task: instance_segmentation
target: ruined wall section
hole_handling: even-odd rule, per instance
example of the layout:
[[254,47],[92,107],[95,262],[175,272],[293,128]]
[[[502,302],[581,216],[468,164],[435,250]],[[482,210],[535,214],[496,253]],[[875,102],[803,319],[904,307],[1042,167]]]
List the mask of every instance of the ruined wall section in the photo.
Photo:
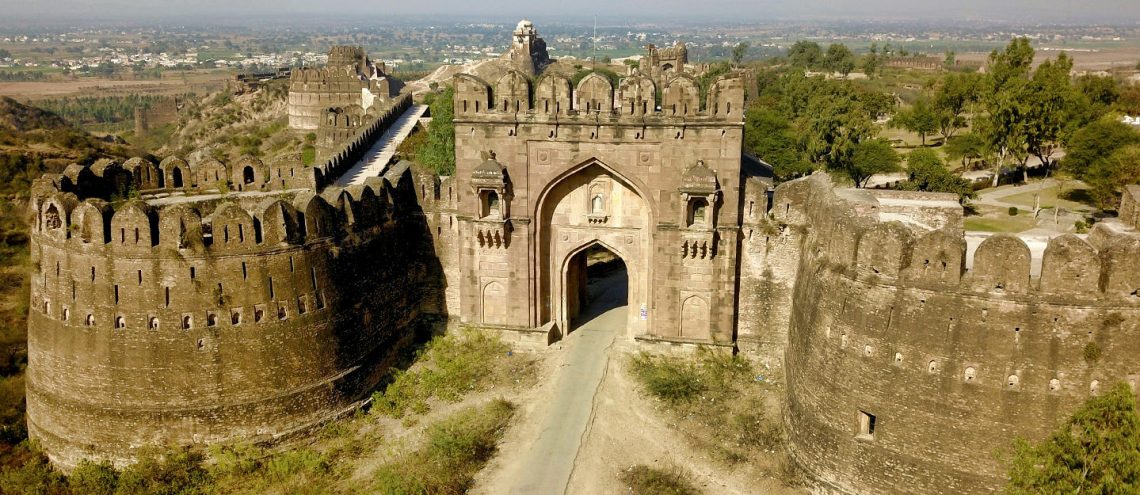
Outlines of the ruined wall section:
[[1140,373],[1140,259],[1140,236],[1109,225],[1098,225],[1086,239],[1068,234],[1051,240],[1046,250],[1040,278],[1030,278],[1030,250],[1018,237],[998,234],[981,243],[967,272],[965,241],[953,228],[929,231],[879,219],[877,212],[840,196],[825,177],[819,175],[781,185],[774,194],[773,219],[786,229],[801,229],[805,235],[797,272],[786,356],[788,403],[786,419],[794,457],[824,488],[847,493],[978,493],[998,489],[1005,481],[1007,458],[996,458],[994,452],[1008,452],[1014,437],[1042,439],[1084,401],[1120,380],[1135,386]]
[[209,157],[191,162],[179,157],[170,156],[157,163],[142,157],[131,158],[121,163],[111,160],[101,160],[89,166],[74,164],[68,167],[60,174],[47,174],[36,180],[41,191],[57,191],[74,194],[82,198],[100,198],[106,200],[122,200],[134,197],[146,199],[214,193],[281,191],[316,187],[321,176],[316,168],[305,166],[298,161],[284,160],[267,163],[248,155],[228,164]]
[[740,258],[738,306],[737,345],[741,352],[757,358],[768,373],[768,380],[780,380],[783,376],[783,360],[793,302],[792,297],[804,235],[803,229],[774,221],[769,205],[768,184],[754,179],[746,182],[742,221],[742,244]]
[[439,304],[434,306],[421,308],[423,312],[441,316],[460,316],[459,276],[459,265],[458,261],[460,248],[459,223],[457,219],[456,202],[459,195],[453,176],[441,176],[406,162],[399,162],[397,166],[410,167],[419,204],[422,210],[427,231],[431,237],[435,257],[438,261],[439,272],[429,278],[440,283],[428,289],[434,294],[431,300]]
[[408,173],[388,180],[371,179],[367,185],[326,189],[320,197],[308,192],[125,202],[114,204],[95,198],[85,199],[38,183],[31,248],[35,271],[32,277],[27,386],[29,430],[56,464],[69,468],[85,457],[126,463],[145,445],[184,445],[236,441],[273,441],[308,429],[356,407],[377,384],[395,352],[410,335],[420,307],[440,305],[418,290],[437,269],[430,255],[431,247]]
[[1123,223],[1135,229],[1140,230],[1140,185],[1128,185],[1123,195],[1121,205],[1119,211],[1119,217]]

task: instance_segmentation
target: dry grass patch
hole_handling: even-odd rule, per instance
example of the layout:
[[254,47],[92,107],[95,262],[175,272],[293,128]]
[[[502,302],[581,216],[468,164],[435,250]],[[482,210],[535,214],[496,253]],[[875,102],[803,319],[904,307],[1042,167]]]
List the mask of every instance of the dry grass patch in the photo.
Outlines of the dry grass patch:
[[695,357],[657,356],[644,353],[633,356],[631,370],[648,395],[660,401],[661,407],[677,421],[676,429],[686,436],[690,442],[728,464],[736,464],[754,460],[763,455],[783,453],[784,436],[776,412],[779,408],[768,402],[774,389],[757,378],[757,371],[751,361],[739,355],[734,356],[701,348]]
[[619,477],[628,489],[631,495],[696,495],[701,493],[693,484],[687,473],[678,467],[671,467],[667,469],[656,468],[644,465],[635,465],[629,469],[621,472]]

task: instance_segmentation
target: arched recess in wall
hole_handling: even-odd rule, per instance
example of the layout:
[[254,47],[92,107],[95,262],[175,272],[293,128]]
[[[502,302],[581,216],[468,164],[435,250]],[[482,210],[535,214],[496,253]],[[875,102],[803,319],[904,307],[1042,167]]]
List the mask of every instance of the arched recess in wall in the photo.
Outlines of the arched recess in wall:
[[[550,300],[557,298],[560,293],[557,280],[561,273],[560,259],[554,259],[561,254],[555,252],[552,223],[555,210],[563,200],[567,199],[565,186],[577,178],[604,175],[617,187],[628,189],[638,198],[648,214],[644,219],[646,231],[640,234],[639,242],[644,242],[645,253],[651,252],[651,230],[658,216],[657,205],[652,196],[646,193],[648,189],[639,179],[628,175],[593,156],[582,161],[578,161],[547,182],[534,203],[535,232],[537,257],[538,262],[533,266],[534,283],[531,287],[534,303],[531,308],[531,325],[538,326],[558,319],[558,303]],[[653,278],[653,267],[649,260],[630,255],[626,249],[610,249],[623,258],[630,273],[629,286],[630,304],[645,303],[653,300],[653,287],[647,282]],[[589,212],[592,207],[592,196],[588,195],[583,199],[584,213]],[[603,206],[611,213],[623,211],[603,198]]]
[[697,339],[708,339],[710,335],[709,305],[706,299],[701,296],[691,295],[684,300],[681,306],[680,325],[679,334],[682,338]]
[[491,325],[504,324],[506,316],[506,291],[504,286],[498,281],[493,281],[483,286],[481,302],[482,312],[482,323]]

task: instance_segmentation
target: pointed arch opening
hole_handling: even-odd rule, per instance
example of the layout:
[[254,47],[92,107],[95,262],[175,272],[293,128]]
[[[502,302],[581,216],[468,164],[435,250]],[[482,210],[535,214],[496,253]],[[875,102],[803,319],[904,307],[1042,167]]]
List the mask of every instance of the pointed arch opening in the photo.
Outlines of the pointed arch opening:
[[[599,242],[593,242],[569,257],[565,270],[564,295],[568,328],[571,332],[595,319],[614,312],[625,313],[629,302],[629,273],[625,261],[615,252]],[[625,317],[615,319],[624,324]]]
[[[614,323],[623,335],[640,335],[648,332],[648,301],[652,300],[650,283],[653,269],[648,262],[652,244],[651,230],[657,215],[654,202],[636,176],[629,176],[595,158],[590,158],[569,167],[549,181],[534,204],[536,224],[536,255],[532,320],[535,326],[553,323],[562,334],[614,308],[612,295],[620,292],[624,318],[615,318]],[[610,273],[621,273],[617,280],[604,282],[604,287],[615,289],[601,297],[608,298],[609,306],[593,306],[599,295],[591,296],[591,281],[597,284]],[[602,265],[621,266],[604,274],[591,267],[607,255],[610,262]]]

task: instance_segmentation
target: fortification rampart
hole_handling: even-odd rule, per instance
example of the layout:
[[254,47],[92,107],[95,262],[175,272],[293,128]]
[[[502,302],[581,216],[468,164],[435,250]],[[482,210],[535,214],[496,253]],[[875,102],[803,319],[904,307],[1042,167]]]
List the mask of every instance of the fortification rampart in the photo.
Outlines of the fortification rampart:
[[1140,373],[1135,357],[1140,353],[1140,237],[1119,226],[1098,225],[1086,240],[1071,234],[1052,239],[1045,252],[1040,277],[1030,277],[1030,250],[1017,236],[993,235],[979,246],[967,272],[966,246],[958,224],[930,230],[896,221],[884,222],[876,201],[866,195],[833,189],[827,178],[819,175],[781,185],[774,193],[771,232],[764,243],[797,260],[791,295],[792,309],[785,356],[788,397],[787,420],[794,455],[822,486],[848,493],[976,493],[996,489],[1004,483],[1007,458],[994,454],[1008,451],[1015,435],[1040,440],[1084,400],[1120,380],[1135,385]]
[[40,440],[53,462],[68,468],[85,457],[126,463],[145,445],[275,440],[309,428],[355,407],[379,380],[396,348],[408,337],[420,307],[441,307],[423,287],[434,287],[427,277],[439,272],[409,172],[343,189],[326,188],[319,197],[308,191],[240,192],[224,195],[166,197],[113,203],[56,189],[52,183],[40,182],[32,201],[35,216],[31,246],[34,267],[29,325],[28,411],[30,435]]
[[411,94],[402,94],[376,115],[346,115],[341,113],[325,111],[324,118],[327,125],[322,127],[317,140],[322,144],[321,163],[315,167],[315,187],[323,187],[329,184],[359,161],[374,143],[412,104]]
[[141,156],[121,162],[102,160],[90,166],[74,164],[66,168],[62,174],[47,174],[40,178],[36,187],[42,195],[56,191],[74,194],[81,198],[123,199],[135,196],[149,198],[203,194],[224,194],[232,191],[245,192],[259,191],[264,192],[318,187],[320,174],[317,169],[305,166],[298,160],[280,160],[268,164],[251,156],[244,156],[232,163],[225,163],[212,158],[191,162],[171,155],[157,164]]

